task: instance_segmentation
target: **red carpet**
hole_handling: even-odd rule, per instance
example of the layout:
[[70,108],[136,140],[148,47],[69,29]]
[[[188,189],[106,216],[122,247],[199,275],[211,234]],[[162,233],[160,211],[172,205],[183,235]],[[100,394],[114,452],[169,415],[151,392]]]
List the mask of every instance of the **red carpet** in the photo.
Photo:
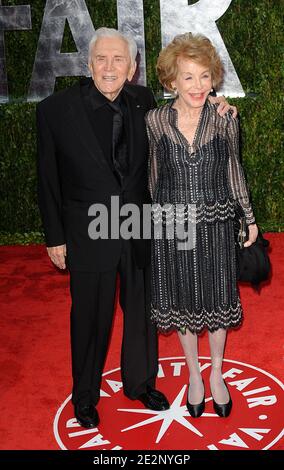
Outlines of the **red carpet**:
[[[70,303],[68,287],[68,275],[56,271],[49,261],[43,246],[16,246],[12,247],[0,247],[0,278],[1,320],[0,336],[1,360],[1,390],[0,449],[58,449],[59,445],[56,441],[53,431],[53,421],[58,409],[71,392],[69,333],[69,315]],[[273,269],[273,277],[271,282],[266,284],[259,295],[247,286],[241,286],[241,294],[245,315],[244,323],[240,330],[229,333],[225,357],[229,360],[245,363],[262,370],[280,380],[284,378],[283,349],[284,300],[283,286],[284,278],[284,234],[271,233],[265,235],[271,242],[271,257]],[[113,336],[105,370],[110,371],[119,367],[120,344],[122,320],[120,308],[116,311]],[[168,337],[160,337],[160,358],[182,356],[182,350],[174,333]],[[270,408],[264,404],[258,407],[251,405],[251,413],[257,408],[260,421],[266,419],[263,414],[273,408],[278,418],[274,418],[274,426],[280,426],[283,415],[283,397],[277,389],[277,403]],[[240,431],[259,445],[261,437],[256,430],[261,427],[259,422],[250,425],[250,430]],[[208,339],[206,334],[200,339],[200,356],[209,356]],[[169,391],[171,378],[163,378],[161,373],[161,389],[169,394],[172,401],[175,397],[174,392]],[[124,409],[139,406],[125,398],[117,406]],[[129,444],[129,448],[144,448],[137,431],[135,444]],[[269,446],[273,449],[284,449],[283,438]],[[105,430],[103,410],[106,408],[102,399],[99,406],[102,419],[102,429]],[[125,416],[125,428],[133,423],[133,417]],[[165,440],[160,440],[160,448],[169,448]],[[162,371],[173,366],[162,361]],[[232,442],[236,449],[246,446]],[[74,432],[80,430],[68,421]],[[237,437],[230,432],[230,439],[234,441]],[[234,419],[239,416],[236,405]],[[115,391],[116,384],[112,381],[111,385]],[[178,424],[180,433],[184,432],[182,427]],[[140,420],[148,418],[145,413]],[[243,429],[244,425],[239,424],[238,429]],[[236,375],[231,381],[239,380]],[[172,449],[179,448],[172,443]],[[117,376],[113,380],[119,380],[119,372]],[[252,396],[247,392],[247,400]],[[263,394],[271,395],[271,391]],[[203,420],[201,426],[206,427]]]

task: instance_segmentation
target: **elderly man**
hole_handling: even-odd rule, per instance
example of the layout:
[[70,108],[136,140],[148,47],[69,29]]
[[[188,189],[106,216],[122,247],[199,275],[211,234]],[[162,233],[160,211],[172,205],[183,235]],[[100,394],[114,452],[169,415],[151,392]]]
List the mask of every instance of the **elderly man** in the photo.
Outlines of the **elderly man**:
[[121,373],[124,393],[128,398],[140,400],[144,406],[153,410],[166,410],[170,406],[165,396],[154,388],[158,368],[157,339],[155,328],[149,320],[150,262],[149,240],[126,240],[114,234],[94,240],[88,234],[90,219],[87,212],[93,203],[103,204],[110,212],[112,195],[118,197],[120,206],[126,203],[135,203],[139,208],[150,201],[147,185],[147,168],[148,144],[144,121],[145,113],[156,105],[150,89],[129,84],[135,72],[137,48],[134,40],[112,29],[100,28],[96,32],[90,44],[89,65],[92,77],[47,98],[37,105],[39,201],[45,233],[48,254],[55,265],[61,269],[68,267],[70,274],[70,287],[72,300],[71,319],[71,340],[73,387],[72,398],[76,418],[81,426],[88,428],[97,426],[99,418],[96,406],[99,400],[103,368],[108,346],[114,311],[117,273],[120,278],[120,302],[124,315],[124,322],[121,359]]

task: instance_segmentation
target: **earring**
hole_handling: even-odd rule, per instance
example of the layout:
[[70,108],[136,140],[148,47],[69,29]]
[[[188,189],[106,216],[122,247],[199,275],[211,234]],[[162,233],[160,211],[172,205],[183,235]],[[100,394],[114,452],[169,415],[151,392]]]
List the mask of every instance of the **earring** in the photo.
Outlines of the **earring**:
[[175,95],[176,97],[178,93],[178,92],[176,87],[173,87],[173,91]]

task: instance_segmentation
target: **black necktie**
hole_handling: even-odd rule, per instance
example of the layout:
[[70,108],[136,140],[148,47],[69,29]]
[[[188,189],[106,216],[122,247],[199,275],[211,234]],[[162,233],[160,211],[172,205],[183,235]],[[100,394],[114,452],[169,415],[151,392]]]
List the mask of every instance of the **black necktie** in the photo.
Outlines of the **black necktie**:
[[108,103],[111,108],[114,112],[113,117],[113,122],[112,145],[112,159],[115,172],[118,176],[121,183],[123,179],[128,173],[128,167],[127,142],[125,130],[123,113],[120,105],[117,101]]

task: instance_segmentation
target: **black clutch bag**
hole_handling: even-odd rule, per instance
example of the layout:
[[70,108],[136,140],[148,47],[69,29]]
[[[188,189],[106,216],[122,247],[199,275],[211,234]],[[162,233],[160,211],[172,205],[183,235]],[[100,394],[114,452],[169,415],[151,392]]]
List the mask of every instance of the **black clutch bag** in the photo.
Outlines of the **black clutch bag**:
[[248,227],[246,223],[243,211],[240,205],[237,203],[235,210],[235,218],[234,222],[235,226],[235,238],[237,267],[237,277],[239,281],[251,283],[254,288],[259,288],[261,282],[268,280],[270,274],[271,268],[270,260],[268,255],[269,241],[264,238],[260,231],[259,232],[255,243],[248,247],[244,247],[244,243],[248,238]]

